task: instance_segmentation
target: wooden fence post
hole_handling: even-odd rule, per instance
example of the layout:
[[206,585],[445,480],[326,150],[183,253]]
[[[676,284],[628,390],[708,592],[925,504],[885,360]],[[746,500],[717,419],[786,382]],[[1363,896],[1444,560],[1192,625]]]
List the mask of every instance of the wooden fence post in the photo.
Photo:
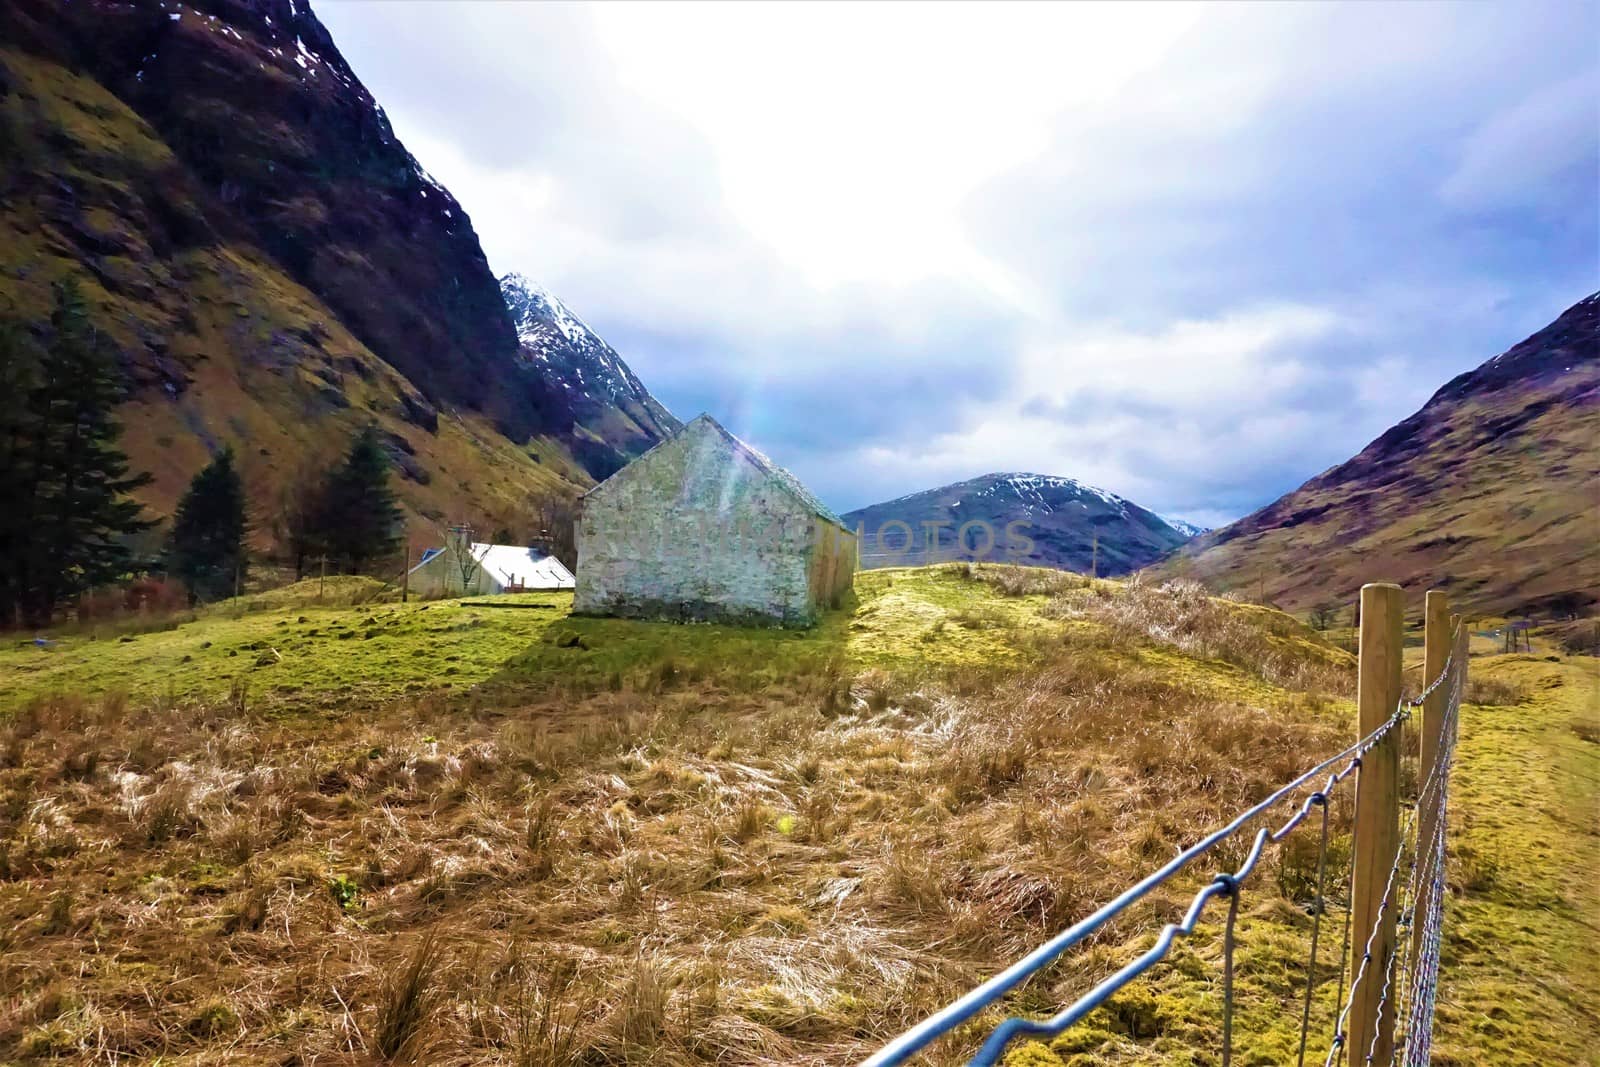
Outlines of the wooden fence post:
[[[1457,635],[1456,654],[1459,672],[1458,681],[1464,700],[1468,678],[1470,658],[1471,621],[1460,615],[1452,615],[1452,625]],[[1458,735],[1460,726],[1459,711],[1454,724],[1452,738]]]
[[[1451,688],[1448,680],[1434,690],[1422,706],[1419,726],[1418,799],[1416,844],[1419,864],[1425,852],[1432,847],[1441,814],[1438,794],[1426,798],[1422,793],[1434,771],[1444,739],[1443,726]],[[1453,654],[1453,640],[1447,594],[1439,590],[1428,590],[1425,599],[1425,628],[1422,685],[1427,686],[1438,677]],[[1420,959],[1425,923],[1413,922],[1410,959]],[[1452,663],[1452,673],[1458,668]]]
[[[1357,784],[1357,814],[1354,828],[1352,926],[1354,966],[1358,971],[1371,934],[1371,957],[1359,987],[1352,992],[1348,1038],[1348,1063],[1365,1063],[1369,1049],[1376,1050],[1371,1062],[1388,1064],[1393,1047],[1396,996],[1383,1000],[1384,976],[1395,949],[1395,933],[1399,886],[1392,890],[1386,907],[1383,898],[1399,849],[1399,799],[1400,731],[1395,728],[1363,756]],[[1403,590],[1393,583],[1370,583],[1361,588],[1359,663],[1359,736],[1365,736],[1383,725],[1395,712],[1401,696],[1403,617]]]

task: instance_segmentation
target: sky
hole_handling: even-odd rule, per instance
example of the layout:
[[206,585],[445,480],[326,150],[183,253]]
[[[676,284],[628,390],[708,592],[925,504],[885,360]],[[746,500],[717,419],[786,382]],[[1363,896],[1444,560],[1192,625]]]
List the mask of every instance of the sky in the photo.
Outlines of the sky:
[[1354,453],[1453,377],[1518,342],[1600,285],[1600,11],[1595,3],[1128,5],[603,4],[320,0],[315,10],[414,156],[462,202],[496,273],[516,271],[544,285],[606,339],[680,419],[707,411],[794,472],[839,511],[995,470],[1073,476],[1163,513],[1213,527],[1252,511]]

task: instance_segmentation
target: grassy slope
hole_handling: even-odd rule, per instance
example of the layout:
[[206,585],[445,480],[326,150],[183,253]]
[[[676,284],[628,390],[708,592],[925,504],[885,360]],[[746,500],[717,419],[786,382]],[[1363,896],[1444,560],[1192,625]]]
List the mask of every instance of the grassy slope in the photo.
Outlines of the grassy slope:
[[[0,654],[8,678],[33,662],[26,691],[111,691],[101,703],[58,697],[0,730],[0,915],[4,915],[0,1056],[163,1055],[171,1063],[271,1061],[292,1048],[324,1062],[358,1062],[393,1029],[396,974],[431,932],[444,947],[428,984],[443,998],[415,1045],[435,1058],[491,1063],[843,1063],[1033,945],[1349,734],[1350,704],[1319,691],[1344,684],[1349,661],[1276,613],[1037,572],[922,570],[863,574],[856,606],[806,634],[566,618],[564,606],[495,610],[453,603],[316,608],[286,593],[130,641],[67,636],[53,652],[13,646]],[[1053,1048],[1020,1048],[1014,1062],[1207,1062],[1218,1036],[1214,923],[1162,968]],[[1295,965],[1305,952],[1307,855],[1270,860],[1246,905],[1239,952],[1242,1062],[1281,1062],[1292,1049]],[[1019,994],[1013,1009],[1045,1014],[1127,959],[1194,889],[1194,878],[1159,894],[1135,917]],[[1525,954],[1461,960],[1448,1013],[1495,1007],[1513,977],[1568,985],[1532,945]],[[1494,1041],[1521,1046],[1544,1016],[1511,1014]],[[935,1057],[953,1063],[998,1016],[991,1013]],[[1469,714],[1537,720],[1543,704]],[[1456,1049],[1485,1047],[1474,1022],[1452,1035]],[[1465,767],[1502,751],[1487,731]],[[226,698],[233,677],[251,681],[242,708]],[[1331,1012],[1331,966],[1319,992],[1317,1019]],[[1581,1017],[1593,987],[1571,986],[1574,1017]],[[1154,622],[1178,644],[1138,638]],[[1543,1062],[1566,1062],[1556,1035]]]
[[[317,579],[175,619],[150,632],[128,632],[120,626],[73,628],[49,635],[47,648],[18,637],[0,646],[0,670],[10,681],[0,695],[0,712],[42,697],[68,695],[95,698],[114,692],[138,705],[158,700],[221,700],[242,683],[255,705],[274,710],[358,706],[416,691],[543,686],[584,693],[636,685],[657,687],[681,671],[687,684],[715,674],[715,681],[750,691],[782,679],[864,667],[938,663],[944,667],[1001,665],[1020,654],[1003,636],[1028,613],[1026,603],[994,599],[981,584],[900,580],[886,571],[863,577],[857,584],[859,606],[852,614],[834,613],[813,631],[760,630],[568,617],[572,594],[559,592],[401,604],[392,601],[350,606],[375,584],[363,579],[329,579],[324,598]],[[565,633],[580,636],[584,647],[558,646],[553,639]],[[473,606],[486,603],[526,605],[519,608]]]
[[1553,409],[1531,420],[1518,434],[1486,444],[1476,441],[1481,424],[1504,415],[1504,408],[1467,404],[1451,414],[1451,428],[1409,471],[1415,482],[1377,487],[1358,506],[1348,503],[1354,491],[1349,484],[1301,487],[1281,506],[1291,510],[1330,509],[1317,518],[1294,525],[1253,528],[1194,557],[1180,553],[1159,566],[1162,572],[1197,577],[1215,588],[1258,592],[1289,610],[1302,611],[1371,580],[1393,580],[1409,587],[1434,585],[1449,574],[1455,597],[1477,613],[1496,612],[1573,588],[1593,593],[1597,577],[1592,551],[1593,457],[1600,421],[1595,408]]
[[1579,656],[1554,665],[1539,657],[1511,655],[1473,662],[1474,673],[1524,687],[1531,697],[1526,703],[1505,707],[1467,707],[1462,722],[1460,766],[1456,787],[1456,896],[1451,901],[1435,1064],[1600,1064],[1600,973],[1594,966],[1600,904],[1600,659]]
[[[0,313],[34,320],[48,316],[51,282],[70,273],[80,278],[98,325],[127,350],[140,351],[151,337],[160,338],[167,359],[191,380],[175,397],[149,386],[122,408],[126,447],[136,467],[155,476],[140,496],[156,514],[167,514],[214,444],[233,442],[265,519],[279,487],[297,478],[307,465],[339,454],[356,427],[370,420],[407,441],[428,480],[396,479],[399,494],[413,515],[448,521],[471,515],[481,526],[517,525],[531,498],[573,494],[592,482],[558,443],[540,438],[519,447],[478,416],[441,413],[436,434],[409,423],[401,416],[400,397],[417,393],[402,376],[353,337],[326,306],[247,243],[154,248],[147,197],[167,197],[171,215],[199,217],[194,185],[149,124],[91,79],[39,58],[0,48],[0,60],[17,84],[0,101],[0,125],[16,155],[0,164],[0,189],[10,180],[33,193],[11,195],[0,221]],[[32,168],[75,190],[71,237],[61,234],[55,184],[27,176]],[[87,239],[107,252],[86,258],[79,246]],[[438,542],[429,524],[420,522],[419,542]]]

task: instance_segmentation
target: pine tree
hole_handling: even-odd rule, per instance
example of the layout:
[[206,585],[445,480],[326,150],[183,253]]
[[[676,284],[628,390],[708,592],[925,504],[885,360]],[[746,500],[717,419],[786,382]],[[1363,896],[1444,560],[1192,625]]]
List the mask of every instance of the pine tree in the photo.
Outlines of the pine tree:
[[280,548],[286,552],[294,567],[296,582],[306,575],[308,561],[325,553],[320,525],[326,509],[324,498],[328,480],[309,464],[283,484],[270,519],[273,536]]
[[30,626],[46,625],[60,603],[82,591],[126,575],[132,557],[123,538],[152,525],[140,517],[141,506],[126,495],[149,481],[149,475],[129,475],[127,458],[115,445],[121,431],[113,412],[123,393],[123,381],[114,356],[89,321],[87,306],[75,281],[57,284],[49,338],[40,359],[36,386],[27,393],[24,418],[30,434],[20,459],[22,484],[12,509],[19,538],[11,585],[23,621]]
[[317,524],[320,542],[339,566],[352,572],[360,572],[370,563],[393,554],[399,548],[402,516],[389,483],[390,461],[381,444],[376,427],[369,424],[356,437],[342,465],[332,473],[321,495],[321,517]]
[[232,448],[224,448],[195,476],[178,504],[169,543],[169,564],[173,573],[184,582],[192,601],[217,601],[232,594],[245,577],[247,562],[245,539],[248,531],[244,487],[234,463]]
[[20,322],[0,319],[0,500],[6,503],[0,511],[0,629],[14,623],[18,609],[18,569],[26,539],[31,496],[33,448],[31,443],[37,428],[33,415],[32,396],[38,385],[40,354]]

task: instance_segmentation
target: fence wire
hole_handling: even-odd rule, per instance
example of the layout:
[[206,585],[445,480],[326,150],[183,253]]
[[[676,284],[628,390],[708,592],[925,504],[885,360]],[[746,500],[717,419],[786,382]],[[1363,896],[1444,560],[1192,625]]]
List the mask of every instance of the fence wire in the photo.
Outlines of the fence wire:
[[[1451,652],[1439,674],[1414,699],[1401,699],[1390,717],[1365,737],[1307,771],[1192,846],[1111,901],[969,993],[895,1038],[863,1063],[863,1067],[889,1067],[903,1063],[1035,975],[1203,855],[1293,798],[1326,771],[1328,777],[1276,828],[1258,828],[1243,862],[1234,870],[1216,873],[1194,896],[1181,920],[1163,927],[1152,947],[1047,1020],[1008,1017],[995,1028],[969,1062],[975,1067],[997,1064],[1012,1041],[1024,1037],[1038,1040],[1054,1038],[1107,1002],[1114,994],[1165,958],[1175,942],[1192,934],[1212,900],[1228,899],[1223,936],[1223,1066],[1229,1067],[1234,1050],[1233,1013],[1235,928],[1241,888],[1257,868],[1266,848],[1283,840],[1316,811],[1321,814],[1310,951],[1301,1008],[1299,1062],[1303,1066],[1309,1039],[1322,915],[1325,911],[1330,804],[1340,784],[1359,773],[1364,755],[1391,735],[1400,747],[1405,722],[1441,685],[1450,685],[1436,760],[1408,815],[1379,909],[1379,923],[1359,933],[1362,954],[1349,987],[1352,894],[1347,900],[1334,1015],[1336,1022],[1324,1067],[1340,1062],[1347,1043],[1349,1014],[1364,982],[1381,980],[1380,1017],[1391,995],[1398,995],[1403,1026],[1393,1045],[1407,1067],[1420,1067],[1428,1062],[1443,923],[1448,786],[1465,671],[1454,659],[1458,645],[1452,636]],[[1399,932],[1409,946],[1411,924],[1422,924],[1416,953],[1400,961],[1398,951],[1374,965],[1372,957],[1384,913],[1395,907],[1398,892],[1405,893]],[[1415,841],[1417,813],[1437,801],[1437,816],[1428,842]],[[1377,1039],[1359,1054],[1372,1063]]]

